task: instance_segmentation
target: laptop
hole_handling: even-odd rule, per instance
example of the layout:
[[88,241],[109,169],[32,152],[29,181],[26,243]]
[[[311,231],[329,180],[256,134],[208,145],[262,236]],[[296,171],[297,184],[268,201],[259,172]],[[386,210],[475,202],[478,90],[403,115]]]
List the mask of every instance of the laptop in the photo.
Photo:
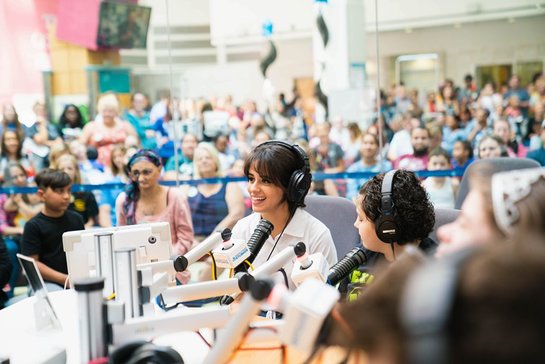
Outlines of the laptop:
[[36,297],[35,312],[37,327],[39,328],[52,325],[55,326],[60,326],[58,317],[49,298],[45,283],[36,263],[35,259],[21,254],[17,254],[17,257],[27,279],[33,293]]

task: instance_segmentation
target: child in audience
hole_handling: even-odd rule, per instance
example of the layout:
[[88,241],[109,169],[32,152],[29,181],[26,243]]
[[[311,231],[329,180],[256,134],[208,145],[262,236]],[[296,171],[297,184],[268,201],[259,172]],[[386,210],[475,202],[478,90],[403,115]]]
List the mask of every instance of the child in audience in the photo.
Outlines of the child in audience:
[[[422,182],[435,208],[454,208],[455,198],[459,185],[458,179],[450,177],[428,177]],[[443,170],[450,170],[451,168],[448,152],[440,148],[436,148],[430,152],[429,156],[428,167],[428,171]]]
[[71,194],[71,178],[64,172],[47,168],[43,170],[34,178],[38,188],[38,196],[44,204],[42,211],[27,222],[24,228],[21,250],[22,254],[35,258],[39,270],[44,280],[49,283],[48,289],[58,289],[68,284],[66,255],[63,249],[62,236],[64,232],[85,229],[82,217],[75,212],[68,210]]
[[460,169],[465,170],[469,164],[473,163],[473,149],[468,141],[457,141],[454,145],[453,149],[452,156],[451,164],[454,169]]
[[478,158],[481,159],[496,158],[503,157],[507,157],[507,151],[505,143],[498,136],[492,135],[487,135],[482,138],[479,143],[478,148]]
[[[96,198],[92,192],[88,191],[74,191],[72,194],[69,210],[75,211],[81,215],[84,221],[85,226],[89,228],[95,226],[99,226],[99,210]],[[78,163],[75,157],[71,155],[62,155],[57,161],[56,168],[63,171],[69,175],[73,184],[81,184],[81,177]]]

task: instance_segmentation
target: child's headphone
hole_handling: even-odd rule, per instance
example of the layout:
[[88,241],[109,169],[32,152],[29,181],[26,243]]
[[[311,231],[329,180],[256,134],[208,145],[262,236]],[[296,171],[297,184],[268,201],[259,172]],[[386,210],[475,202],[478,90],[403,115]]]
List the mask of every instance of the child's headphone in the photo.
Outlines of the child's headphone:
[[303,169],[297,169],[291,174],[287,189],[287,200],[298,204],[302,203],[311,186],[312,178],[310,171],[310,166],[308,157],[305,151],[299,145],[293,145],[283,141],[277,140],[270,140],[259,145],[258,147],[269,145],[278,145],[288,149],[297,156],[297,158],[303,162]]
[[391,170],[384,175],[381,190],[381,213],[375,221],[375,229],[377,237],[383,242],[386,243],[391,244],[399,240],[399,229],[394,219],[393,212],[394,205],[393,196],[393,181],[397,170]]

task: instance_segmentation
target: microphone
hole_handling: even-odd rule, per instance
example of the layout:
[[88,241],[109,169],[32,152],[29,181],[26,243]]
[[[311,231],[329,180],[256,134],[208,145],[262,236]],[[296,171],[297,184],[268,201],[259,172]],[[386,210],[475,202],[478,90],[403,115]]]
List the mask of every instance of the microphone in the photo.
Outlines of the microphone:
[[349,252],[338,262],[330,268],[329,273],[327,279],[327,283],[334,286],[356,268],[360,265],[367,262],[367,257],[362,249],[358,247],[355,247]]
[[309,256],[304,245],[302,245],[296,253],[297,257],[292,270],[291,277],[292,280],[297,287],[304,281],[308,279],[313,278],[325,283],[328,274],[329,266],[326,259],[322,253],[316,253]]
[[[247,244],[250,254],[247,260],[251,264],[262,248],[265,242],[268,238],[274,228],[272,223],[265,219],[261,219],[258,223],[256,227]],[[243,272],[247,272],[247,268],[248,268],[246,264],[241,264],[235,268],[235,273]]]
[[208,237],[184,255],[177,257],[174,261],[174,267],[177,272],[182,272],[186,270],[188,266],[196,262],[197,261],[210,251],[214,249],[224,241],[229,239],[231,233],[230,229],[226,228],[221,232],[214,232]]
[[[294,246],[289,246],[283,249],[280,253],[273,257],[262,265],[254,270],[251,274],[254,278],[259,279],[263,279],[269,277],[284,266],[286,264],[295,256],[300,257],[305,254],[306,250],[306,246],[303,242],[299,242]],[[229,305],[234,301],[237,296],[223,296],[220,300],[220,305]]]

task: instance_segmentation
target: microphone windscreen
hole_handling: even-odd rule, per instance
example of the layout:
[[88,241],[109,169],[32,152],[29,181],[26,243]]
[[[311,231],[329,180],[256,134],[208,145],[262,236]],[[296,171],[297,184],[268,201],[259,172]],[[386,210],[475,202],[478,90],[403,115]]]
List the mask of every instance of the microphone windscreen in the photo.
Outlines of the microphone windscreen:
[[250,251],[251,255],[250,260],[255,258],[270,235],[274,227],[272,223],[265,219],[261,219],[258,223],[253,233],[248,242],[248,247]]
[[330,269],[327,281],[330,285],[335,285],[353,271],[354,269],[363,264],[368,260],[362,248],[356,247],[349,252],[338,262],[333,266]]

